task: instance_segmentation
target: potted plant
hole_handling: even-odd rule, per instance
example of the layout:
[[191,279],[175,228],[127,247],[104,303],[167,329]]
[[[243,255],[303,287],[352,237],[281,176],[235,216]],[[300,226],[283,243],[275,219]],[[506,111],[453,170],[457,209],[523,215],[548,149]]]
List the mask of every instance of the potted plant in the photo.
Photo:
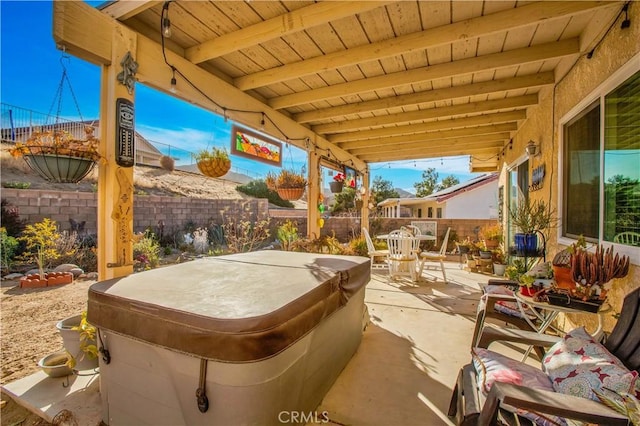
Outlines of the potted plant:
[[212,147],[214,148],[201,150],[197,153],[195,157],[197,164],[197,166],[201,173],[209,177],[220,177],[226,174],[229,170],[231,166],[231,163],[228,152],[223,148]]
[[538,245],[537,232],[542,233],[554,224],[554,213],[550,207],[542,200],[531,201],[526,199],[515,207],[510,209],[509,213],[512,224],[518,228],[520,232],[515,234],[515,243],[517,252],[522,255],[528,255],[535,256],[538,252]]
[[498,276],[504,276],[507,265],[506,258],[505,254],[502,248],[498,248],[492,251],[494,274]]
[[98,368],[98,350],[96,340],[96,328],[87,321],[87,314],[84,310],[81,314],[69,317],[58,322],[56,326],[63,340],[63,345],[68,355],[68,364],[69,368],[77,370],[86,370]]
[[271,172],[268,172],[265,178],[265,183],[268,189],[272,191],[276,191],[277,188],[276,183],[277,179],[277,175],[274,173],[270,171]]
[[500,224],[497,223],[493,225],[487,225],[483,227],[480,231],[480,236],[484,242],[487,249],[493,249],[497,248],[503,239],[503,235],[502,228]]
[[330,189],[332,193],[338,193],[342,192],[344,184],[346,178],[345,174],[341,173],[337,173],[333,178],[333,181],[329,183]]
[[34,131],[24,144],[19,142],[9,150],[10,154],[15,157],[23,157],[31,169],[35,171],[47,181],[58,183],[77,183],[90,172],[101,157],[98,151],[99,141],[93,134],[94,128],[86,125],[84,129],[86,135],[84,140],[77,139],[69,132],[62,130]]
[[304,176],[300,173],[294,171],[283,169],[277,177],[276,182],[276,186],[278,194],[283,200],[297,200],[303,195],[307,182]]

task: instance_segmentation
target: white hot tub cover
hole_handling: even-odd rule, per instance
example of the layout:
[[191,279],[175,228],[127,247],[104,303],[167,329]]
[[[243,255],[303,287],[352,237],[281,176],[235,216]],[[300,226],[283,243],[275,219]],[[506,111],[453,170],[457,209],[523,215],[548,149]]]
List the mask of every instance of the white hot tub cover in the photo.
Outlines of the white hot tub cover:
[[95,283],[89,290],[88,321],[99,328],[170,349],[206,359],[228,362],[248,362],[269,358],[285,349],[346,303],[350,297],[370,281],[369,258],[353,256],[343,256],[275,251],[270,250],[207,258]]

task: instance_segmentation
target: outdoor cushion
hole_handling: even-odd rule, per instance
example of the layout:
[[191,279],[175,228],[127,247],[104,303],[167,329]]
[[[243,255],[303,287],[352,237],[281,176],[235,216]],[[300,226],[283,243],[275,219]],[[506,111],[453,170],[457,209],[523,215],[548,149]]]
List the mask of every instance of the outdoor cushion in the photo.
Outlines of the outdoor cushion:
[[570,332],[561,340],[549,349],[542,362],[542,367],[551,380],[554,390],[558,392],[599,401],[592,389],[600,390],[604,387],[620,392],[627,392],[634,393],[636,389],[637,372],[628,370],[621,361],[609,352],[604,346],[597,342],[581,327]]
[[[521,386],[549,391],[553,392],[554,390],[551,382],[545,373],[539,369],[508,357],[484,348],[472,348],[472,359],[478,378],[478,386],[480,391],[486,396],[495,382],[507,383]],[[567,424],[563,419],[553,416],[546,416],[541,414],[520,409],[516,409],[516,413],[533,421],[535,424],[545,426]]]

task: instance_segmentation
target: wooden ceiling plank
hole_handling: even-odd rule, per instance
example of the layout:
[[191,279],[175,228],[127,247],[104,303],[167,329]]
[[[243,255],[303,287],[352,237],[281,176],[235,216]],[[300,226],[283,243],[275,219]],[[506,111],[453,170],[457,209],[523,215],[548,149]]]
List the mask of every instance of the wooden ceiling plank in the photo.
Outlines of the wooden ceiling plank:
[[301,31],[309,27],[323,24],[327,22],[370,10],[379,7],[385,3],[369,1],[359,2],[320,2],[267,20],[205,42],[187,49],[185,53],[187,59],[196,64],[221,56],[231,52],[240,50],[292,33]]
[[513,97],[455,105],[441,108],[434,108],[422,110],[417,110],[398,114],[377,116],[355,120],[349,120],[312,126],[314,132],[321,134],[339,133],[386,125],[402,124],[416,121],[440,118],[491,111],[513,108],[522,108],[537,104],[538,100],[537,94]]
[[509,112],[487,113],[471,117],[434,121],[418,124],[413,124],[401,126],[386,127],[375,129],[336,134],[328,136],[326,139],[333,143],[340,143],[350,141],[361,140],[396,135],[413,134],[417,133],[473,126],[483,126],[526,119],[526,111],[522,110],[517,110]]
[[498,92],[527,87],[537,87],[555,84],[555,79],[553,73],[539,74],[503,79],[437,90],[428,91],[365,102],[358,104],[350,104],[338,106],[331,108],[305,112],[295,115],[294,119],[300,123],[305,123],[369,111],[383,110],[398,106],[420,104],[439,100],[470,96],[474,94]]
[[285,65],[238,78],[233,83],[242,90],[268,85],[280,81],[291,79],[329,69],[380,59],[418,50],[422,50],[445,45],[461,39],[468,39],[516,28],[533,25],[538,22],[557,18],[563,16],[581,13],[595,8],[607,6],[606,2],[539,2],[493,14],[445,25],[371,44],[366,44],[314,58]]
[[357,156],[369,155],[373,152],[377,154],[386,153],[411,152],[419,153],[431,149],[445,150],[454,147],[457,149],[464,148],[477,148],[481,145],[485,148],[502,148],[504,139],[494,138],[484,136],[481,138],[468,138],[448,139],[446,143],[427,141],[416,142],[409,144],[402,144],[387,146],[386,145],[373,147],[370,149],[363,149],[349,150],[350,153]]
[[328,87],[296,93],[269,100],[269,106],[275,109],[281,109],[310,102],[396,86],[419,81],[433,80],[437,79],[472,73],[476,71],[509,67],[519,64],[542,61],[546,59],[572,55],[579,53],[579,38],[571,39],[498,53],[471,58],[424,68],[416,69],[334,85]]
[[121,0],[112,2],[101,8],[98,9],[117,20],[124,21],[133,17],[141,13],[146,10],[164,2],[161,1],[152,1],[130,0]]
[[367,163],[373,163],[397,161],[430,158],[435,158],[455,156],[472,155],[491,157],[496,156],[500,152],[500,148],[484,148],[480,146],[477,148],[470,147],[460,148],[453,147],[449,149],[421,149],[413,151],[403,151],[395,153],[385,153],[377,154],[374,152],[356,157]]
[[517,129],[516,123],[504,123],[493,125],[451,130],[444,130],[425,133],[419,133],[407,135],[391,136],[358,141],[345,142],[337,145],[346,150],[351,150],[361,148],[368,148],[385,145],[403,144],[428,140],[438,140],[456,138],[467,136],[498,134],[503,135],[508,133]]

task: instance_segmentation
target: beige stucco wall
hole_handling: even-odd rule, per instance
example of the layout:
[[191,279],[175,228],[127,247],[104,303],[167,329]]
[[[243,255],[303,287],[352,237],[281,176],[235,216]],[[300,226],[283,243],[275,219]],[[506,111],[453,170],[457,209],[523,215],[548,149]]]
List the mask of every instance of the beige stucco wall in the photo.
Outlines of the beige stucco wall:
[[[559,206],[559,193],[561,138],[560,120],[573,108],[587,97],[612,74],[640,52],[640,3],[632,2],[629,9],[631,28],[620,29],[621,17],[613,26],[610,31],[598,46],[590,59],[583,54],[564,77],[556,75],[556,88],[541,91],[538,105],[528,110],[527,118],[513,140],[513,149],[505,151],[505,157],[500,177],[500,185],[507,185],[507,169],[509,164],[515,164],[524,153],[526,145],[530,139],[540,143],[542,154],[530,159],[529,177],[532,169],[544,163],[546,170],[542,189],[529,194],[533,200],[541,199],[547,202],[558,212]],[[632,265],[629,275],[623,279],[614,280],[608,300],[612,306],[610,313],[620,312],[623,297],[631,290],[640,286],[640,265]],[[567,329],[573,328],[578,324],[584,324],[593,331],[595,324],[594,315],[571,315],[567,318],[561,318],[559,325]],[[549,259],[565,246],[558,245],[557,233],[554,229],[550,234],[547,254]],[[615,323],[615,318],[607,313],[605,317],[605,330],[610,330]]]

